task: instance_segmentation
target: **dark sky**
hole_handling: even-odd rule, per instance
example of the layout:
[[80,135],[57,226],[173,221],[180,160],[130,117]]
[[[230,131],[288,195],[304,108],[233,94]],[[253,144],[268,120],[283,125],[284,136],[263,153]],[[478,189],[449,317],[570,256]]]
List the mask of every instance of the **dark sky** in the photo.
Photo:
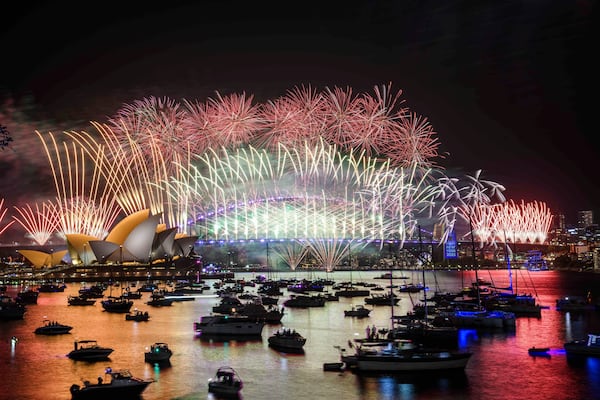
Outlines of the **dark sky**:
[[276,98],[295,86],[310,85],[316,88],[352,86],[355,92],[373,92],[373,86],[393,83],[411,110],[429,119],[439,135],[441,150],[449,155],[440,163],[449,169],[471,173],[482,168],[486,178],[505,184],[507,198],[545,201],[553,212],[563,212],[574,222],[576,210],[592,209],[600,214],[600,182],[597,159],[598,149],[595,125],[598,68],[596,31],[591,23],[598,9],[595,1],[359,1],[336,2],[312,1],[274,3],[217,1],[172,2],[159,6],[152,2],[80,2],[68,5],[45,2],[14,3],[13,14],[4,13],[0,34],[3,55],[0,89],[17,99],[32,95],[37,105],[58,120],[102,120],[125,103],[151,96],[204,100],[216,91],[253,93],[258,101]]

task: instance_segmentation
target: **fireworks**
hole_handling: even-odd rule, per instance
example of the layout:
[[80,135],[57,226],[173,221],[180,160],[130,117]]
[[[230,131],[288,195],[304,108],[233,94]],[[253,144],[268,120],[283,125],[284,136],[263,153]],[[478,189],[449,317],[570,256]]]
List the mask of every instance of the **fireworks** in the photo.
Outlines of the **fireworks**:
[[498,241],[502,242],[523,243],[527,242],[532,243],[538,242],[545,243],[552,220],[552,216],[545,203],[535,201],[527,204],[523,200],[520,204],[516,204],[511,199],[503,204],[489,205],[480,205],[474,208],[472,216],[474,234],[482,243],[487,242],[492,244]]
[[280,143],[289,148],[303,148],[305,143],[317,144],[321,139],[345,152],[362,152],[368,156],[390,159],[393,165],[409,165],[414,162],[432,166],[438,156],[438,143],[435,132],[425,119],[408,112],[408,108],[401,106],[401,90],[393,94],[391,85],[374,87],[374,95],[364,94],[354,97],[350,88],[345,90],[335,87],[321,92],[311,87],[296,87],[288,91],[286,95],[262,104],[253,104],[253,96],[244,93],[223,95],[217,92],[216,96],[203,103],[183,100],[183,105],[171,99],[150,97],[123,106],[110,121],[110,128],[125,157],[136,154],[135,144],[149,160],[153,157],[152,148],[159,148],[169,172],[173,159],[189,150],[193,154],[202,154],[211,149],[216,150],[223,148],[232,149],[248,145],[275,150]]
[[38,241],[47,240],[47,232],[54,222],[62,234],[76,233],[103,238],[121,213],[130,215],[140,210],[150,210],[153,215],[162,215],[164,225],[184,233],[188,230],[206,240],[276,240],[290,243],[275,252],[294,270],[308,251],[328,270],[334,268],[349,250],[374,241],[395,240],[402,244],[412,236],[421,220],[433,219],[444,227],[443,242],[459,218],[472,221],[474,233],[481,242],[496,240],[500,227],[519,240],[544,240],[549,222],[544,204],[514,206],[511,202],[503,210],[490,204],[504,201],[502,185],[481,178],[481,171],[464,179],[449,176],[436,166],[438,143],[437,134],[427,119],[416,114],[403,105],[400,91],[394,93],[390,85],[375,87],[374,94],[354,94],[351,88],[328,88],[322,92],[310,87],[295,87],[282,97],[257,105],[252,95],[242,94],[217,95],[202,103],[150,97],[123,106],[107,124],[92,122],[97,133],[65,132],[63,141],[36,132],[42,141],[54,179],[57,201],[35,210],[29,206],[17,209],[21,216],[15,219]]
[[[46,143],[42,134],[35,131],[42,141],[54,178],[56,193],[56,205],[59,218],[60,234],[78,233],[98,237],[104,237],[116,220],[120,211],[111,195],[101,194],[100,168],[102,164],[99,159],[87,160],[84,150],[78,147],[75,142],[70,143],[62,142],[62,148],[57,142],[53,134],[48,134],[50,144]],[[92,164],[92,172],[90,177],[86,164],[86,160]]]
[[13,219],[18,222],[38,245],[44,245],[57,230],[60,220],[60,215],[58,214],[57,207],[51,203],[47,202],[42,204],[41,210],[38,204],[35,204],[35,210],[28,204],[23,207],[14,207],[19,216],[14,215]]
[[[0,200],[0,223],[1,223],[5,216],[8,210],[8,209],[4,207],[4,201],[5,201],[2,197]],[[11,221],[4,225],[5,226],[0,225],[0,235],[8,229],[15,221]]]

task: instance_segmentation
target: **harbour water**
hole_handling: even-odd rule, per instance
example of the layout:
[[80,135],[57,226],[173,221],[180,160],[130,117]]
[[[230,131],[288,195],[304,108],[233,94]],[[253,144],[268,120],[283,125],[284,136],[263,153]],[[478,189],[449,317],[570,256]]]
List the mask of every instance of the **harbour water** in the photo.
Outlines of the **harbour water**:
[[[562,349],[565,341],[586,337],[588,332],[600,332],[600,311],[572,312],[556,311],[555,300],[566,295],[583,295],[600,287],[600,274],[550,271],[513,271],[513,284],[518,291],[534,294],[544,307],[541,317],[519,317],[514,332],[493,332],[461,330],[460,346],[475,353],[463,373],[446,375],[424,373],[392,376],[360,376],[349,371],[339,372],[323,371],[323,363],[340,361],[337,346],[346,347],[349,339],[364,337],[367,326],[389,327],[390,306],[375,306],[367,319],[344,317],[344,310],[364,302],[363,298],[340,298],[339,302],[327,302],[325,307],[304,309],[287,308],[281,325],[266,325],[261,340],[243,341],[239,340],[219,341],[204,340],[196,336],[193,325],[220,301],[211,288],[193,301],[176,302],[170,307],[151,307],[147,305],[149,293],[134,302],[137,309],[150,312],[149,322],[126,321],[124,315],[104,312],[98,300],[94,306],[67,306],[67,295],[76,294],[83,284],[70,283],[64,293],[40,293],[37,304],[29,305],[24,320],[0,321],[0,400],[70,400],[69,386],[85,379],[95,381],[107,367],[129,369],[134,376],[155,380],[142,395],[143,400],[214,398],[207,392],[207,382],[221,365],[229,365],[236,369],[245,383],[241,396],[245,399],[342,399],[347,400],[404,399],[547,399],[576,400],[600,398],[600,358],[568,359]],[[307,338],[304,354],[283,354],[268,347],[267,337],[283,326],[297,331]],[[109,361],[89,362],[73,361],[66,356],[75,340],[94,339],[101,345],[114,348]],[[325,277],[339,282],[352,280],[388,285],[388,281],[375,279],[382,271],[317,273],[295,271],[275,274],[271,278],[309,278]],[[426,272],[425,283],[433,290],[454,291],[475,281],[474,272]],[[169,367],[159,367],[144,362],[144,352],[153,342],[167,342],[174,353]],[[73,326],[71,333],[57,336],[40,336],[33,333],[45,318]],[[400,293],[401,299],[393,314],[405,314],[423,294]],[[498,287],[507,284],[508,271],[479,271],[479,278],[492,279]],[[527,349],[533,346],[551,348],[549,356],[537,357],[529,355]],[[235,278],[249,280],[257,276],[251,273],[238,273]],[[7,293],[14,296],[21,287],[9,286]],[[414,282],[423,280],[420,272],[408,277]],[[284,289],[279,305],[290,296]],[[16,344],[10,340],[14,336],[19,340]],[[248,292],[257,290],[248,286]]]

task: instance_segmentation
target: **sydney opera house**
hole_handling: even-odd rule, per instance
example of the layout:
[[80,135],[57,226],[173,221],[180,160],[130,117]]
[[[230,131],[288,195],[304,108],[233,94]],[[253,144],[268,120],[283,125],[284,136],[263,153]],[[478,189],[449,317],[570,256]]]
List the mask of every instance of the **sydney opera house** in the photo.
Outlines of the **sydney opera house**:
[[98,264],[102,265],[135,263],[140,264],[151,264],[157,262],[166,262],[189,256],[193,250],[196,237],[191,237],[184,234],[178,234],[175,228],[168,229],[164,224],[160,224],[160,215],[152,215],[149,210],[143,210],[126,217],[117,224],[104,239],[82,234],[66,234],[67,249],[51,254],[35,250],[18,250],[21,254],[31,262],[34,267],[39,267],[58,265],[67,253],[73,265],[79,265]]

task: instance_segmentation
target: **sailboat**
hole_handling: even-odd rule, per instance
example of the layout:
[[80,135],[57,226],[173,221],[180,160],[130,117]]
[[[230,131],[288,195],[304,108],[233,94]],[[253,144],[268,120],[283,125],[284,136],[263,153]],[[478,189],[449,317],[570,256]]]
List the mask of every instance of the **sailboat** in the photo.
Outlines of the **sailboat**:
[[[427,290],[424,290],[423,303],[414,307],[412,316],[398,317],[392,316],[393,324],[390,334],[390,338],[397,339],[406,339],[413,340],[421,344],[429,346],[447,348],[457,348],[458,344],[458,330],[450,321],[443,317],[437,317],[430,321],[430,309],[431,309],[427,295]],[[419,228],[419,253],[423,254],[421,233]],[[423,264],[422,273],[422,278],[423,286],[425,286],[425,273],[424,260],[422,260]]]
[[507,267],[509,279],[509,287],[501,288],[493,286],[494,289],[501,290],[493,294],[485,303],[486,308],[492,310],[499,310],[511,312],[518,316],[526,316],[541,317],[541,312],[542,306],[537,303],[535,297],[530,294],[517,294],[515,290],[513,290],[513,282],[508,244],[506,244],[506,253]]
[[[438,372],[443,371],[464,370],[473,353],[446,348],[427,346],[423,340],[430,337],[430,327],[425,319],[419,331],[423,335],[417,340],[396,337],[401,333],[394,324],[397,320],[394,315],[392,302],[391,311],[391,319],[392,327],[386,339],[379,339],[379,335],[372,336],[365,339],[354,340],[355,345],[349,341],[349,345],[355,350],[354,355],[346,355],[343,351],[341,359],[348,367],[352,368],[358,373],[362,372],[369,373],[404,373],[420,371]],[[417,330],[407,332],[416,334]]]
[[[512,312],[501,310],[488,310],[482,304],[480,290],[476,290],[477,300],[477,304],[467,303],[454,303],[454,310],[442,313],[442,315],[450,319],[455,326],[460,327],[485,328],[488,329],[516,329],[516,315]],[[469,223],[471,230],[471,238],[472,254],[475,272],[476,282],[479,282],[477,261],[475,253],[475,246],[473,233],[473,229],[471,225],[471,221],[469,218]]]
[[351,262],[350,267],[350,282],[341,286],[339,289],[334,292],[334,295],[338,297],[364,297],[370,295],[370,289],[360,289],[353,285],[352,280],[352,272],[353,266]]

